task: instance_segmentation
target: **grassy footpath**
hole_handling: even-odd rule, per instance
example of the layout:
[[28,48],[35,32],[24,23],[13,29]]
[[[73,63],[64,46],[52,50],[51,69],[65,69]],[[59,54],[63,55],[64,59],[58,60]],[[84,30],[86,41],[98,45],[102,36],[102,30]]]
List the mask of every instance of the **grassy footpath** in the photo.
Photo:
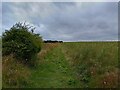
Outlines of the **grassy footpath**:
[[[39,66],[31,71],[32,72],[31,75],[31,83],[32,83],[30,87],[34,87],[39,88],[37,87],[44,88],[71,88],[80,87],[80,84],[76,77],[74,72],[71,68],[66,60],[66,59],[61,49],[61,45],[57,46],[54,46],[56,47],[50,49],[46,54],[43,59],[40,63]],[[49,47],[48,45],[47,47]]]

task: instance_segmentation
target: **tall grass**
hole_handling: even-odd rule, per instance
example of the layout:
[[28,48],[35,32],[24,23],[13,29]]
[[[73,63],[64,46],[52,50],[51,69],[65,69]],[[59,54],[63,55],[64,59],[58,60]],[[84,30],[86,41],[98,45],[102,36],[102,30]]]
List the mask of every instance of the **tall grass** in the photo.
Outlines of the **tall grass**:
[[[2,62],[3,66],[2,71],[3,78],[2,83],[3,83],[3,87],[18,87],[16,88],[25,87],[29,87],[35,86],[39,87],[40,85],[43,87],[48,87],[52,86],[59,87],[62,85],[63,87],[67,87],[66,85],[70,84],[72,88],[78,86],[82,88],[88,87],[91,88],[102,88],[100,87],[107,88],[114,88],[118,87],[118,43],[116,42],[70,42],[72,43],[52,44],[43,44],[41,52],[38,53],[39,60],[38,61],[38,67],[32,69],[26,66],[22,63],[18,62],[20,60],[16,60],[12,55],[6,56],[4,56]],[[58,74],[59,78],[58,80],[51,81],[52,77],[53,79],[57,77]],[[64,77],[63,83],[59,82],[59,79],[60,79],[61,82],[61,77]],[[73,80],[74,76],[77,84],[75,84],[74,79]],[[70,78],[72,74],[74,74],[72,79]],[[48,79],[47,80],[45,75],[47,75]],[[38,80],[40,79],[41,77],[43,81]],[[47,84],[50,83],[50,85]],[[77,76],[77,81],[76,79]],[[68,84],[65,83],[67,82]]]
[[2,87],[5,88],[21,88],[26,87],[29,83],[30,85],[30,80],[28,79],[30,75],[30,71],[29,68],[24,65],[14,58],[13,55],[8,55],[10,56],[4,56],[2,59]]
[[35,68],[29,66],[24,63],[20,62],[22,61],[17,59],[13,56],[15,55],[10,54],[12,55],[6,55],[2,57],[2,67],[3,65],[2,72],[2,87],[5,88],[24,88],[28,87],[27,88],[32,86],[33,83],[32,82],[30,78],[31,77],[31,73],[34,72],[31,70],[35,70],[34,71],[40,68],[38,67],[40,64],[44,64],[42,63],[45,56],[48,52],[49,51],[53,49],[55,47],[56,47],[57,44],[45,44],[43,43],[42,51],[38,53],[38,55],[31,59],[34,59],[31,61],[34,61],[30,63],[36,66],[33,67]]
[[77,76],[79,79],[82,84],[83,82],[83,87],[103,87],[110,88],[117,87],[118,83],[117,81],[118,77],[118,43],[116,42],[81,42],[75,43],[71,42],[73,43],[64,43],[63,46],[63,51],[65,52],[66,56],[76,72],[77,72]]
[[2,40],[0,36],[0,88],[2,88]]

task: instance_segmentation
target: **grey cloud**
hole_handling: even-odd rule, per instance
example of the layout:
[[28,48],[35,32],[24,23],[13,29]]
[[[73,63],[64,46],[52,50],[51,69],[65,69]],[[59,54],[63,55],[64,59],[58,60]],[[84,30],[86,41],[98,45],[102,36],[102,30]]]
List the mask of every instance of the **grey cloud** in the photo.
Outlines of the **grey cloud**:
[[[118,8],[117,3],[104,3],[93,2],[87,3],[89,2],[84,3],[80,3],[76,2],[68,3],[69,2],[60,3],[56,2],[52,3],[44,2],[46,3],[4,3],[3,6],[3,24],[7,26],[9,25],[9,23],[13,24],[13,22],[17,21],[21,21],[26,20],[31,23],[38,27],[37,28],[36,32],[41,34],[42,35],[44,39],[50,39],[59,40],[70,41],[89,40],[111,40],[118,39],[118,31],[117,27],[118,24],[117,19],[118,21],[117,14],[118,16],[117,10]],[[43,25],[45,27],[40,27],[39,25]]]

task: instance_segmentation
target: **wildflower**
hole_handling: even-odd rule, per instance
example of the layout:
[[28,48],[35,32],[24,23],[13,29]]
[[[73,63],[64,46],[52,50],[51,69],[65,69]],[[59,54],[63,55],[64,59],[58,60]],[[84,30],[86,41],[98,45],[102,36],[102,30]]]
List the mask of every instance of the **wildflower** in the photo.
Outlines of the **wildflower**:
[[107,84],[107,82],[105,81],[102,83]]

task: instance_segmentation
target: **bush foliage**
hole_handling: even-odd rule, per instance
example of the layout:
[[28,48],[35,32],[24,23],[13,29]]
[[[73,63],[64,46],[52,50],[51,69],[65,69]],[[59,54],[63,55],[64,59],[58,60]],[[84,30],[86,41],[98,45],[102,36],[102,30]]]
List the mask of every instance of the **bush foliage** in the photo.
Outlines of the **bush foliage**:
[[7,55],[12,54],[17,58],[19,58],[19,60],[23,60],[25,62],[30,62],[30,59],[31,61],[33,57],[36,56],[37,53],[41,50],[41,46],[42,40],[41,36],[38,35],[40,34],[37,34],[33,33],[33,32],[35,28],[32,27],[32,26],[24,24],[19,22],[20,23],[17,23],[10,28],[10,30],[6,30],[3,34],[2,38],[3,46],[3,55]]

